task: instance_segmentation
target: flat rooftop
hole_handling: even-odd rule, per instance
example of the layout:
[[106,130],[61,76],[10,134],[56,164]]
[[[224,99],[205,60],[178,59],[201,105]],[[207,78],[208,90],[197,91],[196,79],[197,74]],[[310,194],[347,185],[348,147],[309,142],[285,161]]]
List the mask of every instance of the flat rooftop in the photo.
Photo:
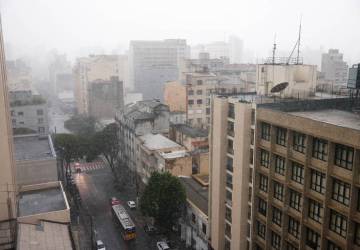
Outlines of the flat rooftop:
[[182,148],[182,146],[164,136],[160,134],[153,134],[149,133],[142,136],[140,136],[141,141],[143,141],[143,145],[150,150],[158,150],[172,148]]
[[21,223],[18,224],[17,245],[17,249],[25,250],[45,250],[50,249],[65,250],[69,250],[73,249],[71,238],[68,225],[57,223],[41,221],[38,225],[29,224]]
[[208,187],[203,186],[197,181],[191,177],[180,177],[180,180],[184,187],[186,192],[187,199],[193,204],[201,210],[204,214],[208,215]]
[[52,142],[49,136],[44,137],[40,137],[32,135],[30,136],[14,136],[15,156],[15,160],[34,160],[47,159],[56,157],[56,155],[53,147]]
[[335,125],[341,127],[348,128],[356,130],[360,130],[360,113],[357,113],[348,111],[333,109],[327,109],[323,110],[306,111],[298,112],[289,112],[289,114],[296,116],[310,119],[316,121],[330,124]]
[[186,124],[174,124],[176,125],[171,125],[177,130],[186,135],[193,138],[200,137],[207,137],[208,135],[208,131],[203,129],[197,128],[192,127]]
[[62,210],[66,210],[66,203],[64,198],[63,193],[60,187],[51,187],[51,188],[35,190],[22,192],[20,193],[18,215],[19,217],[37,214],[45,213]]

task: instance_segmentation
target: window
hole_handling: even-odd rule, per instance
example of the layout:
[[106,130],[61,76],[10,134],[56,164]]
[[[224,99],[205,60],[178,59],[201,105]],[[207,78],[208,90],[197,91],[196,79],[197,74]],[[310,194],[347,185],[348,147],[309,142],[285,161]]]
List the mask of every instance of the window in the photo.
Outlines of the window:
[[265,239],[266,231],[266,226],[264,224],[259,221],[258,220],[256,225],[257,229],[257,232],[258,236],[262,237],[261,238]]
[[265,176],[261,174],[259,174],[259,189],[265,192],[269,191],[268,190],[268,177]]
[[298,239],[300,235],[300,225],[299,221],[289,216],[288,227],[288,233],[292,235],[296,238]]
[[284,189],[283,185],[275,181],[274,182],[274,198],[279,199],[277,200],[283,201],[284,197]]
[[210,104],[210,98],[206,98],[206,106],[209,106]]
[[327,246],[327,250],[343,250],[341,248],[334,243],[330,241],[328,241]]
[[16,119],[12,119],[12,125],[15,126],[16,126]]
[[206,115],[209,115],[210,113],[210,108],[206,108]]
[[277,155],[275,155],[275,172],[281,175],[285,175],[285,158],[281,156]]
[[254,158],[253,149],[250,148],[250,152],[249,157],[250,155],[250,160],[249,161],[252,166],[254,163],[253,158],[254,160],[253,156]]
[[203,91],[200,89],[201,90],[197,90],[196,93],[198,95],[202,95]]
[[337,179],[333,178],[333,184],[332,195],[332,199],[333,199],[347,206],[349,205],[350,195],[350,184],[343,182]]
[[340,167],[350,170],[352,170],[354,154],[354,149],[350,147],[339,144],[336,144],[335,147],[335,157],[334,164]]
[[334,232],[338,234],[344,238],[346,238],[347,228],[347,218],[343,215],[333,210],[330,210],[330,222],[329,229]]
[[43,127],[38,127],[38,132],[41,134],[45,133],[45,128]]
[[225,243],[224,250],[230,250],[231,246],[231,244],[229,240],[225,238]]
[[194,213],[192,213],[191,216],[191,220],[194,225],[196,222],[196,217]]
[[296,162],[292,162],[292,170],[291,179],[298,183],[303,184],[304,182],[304,169],[303,165],[300,164]]
[[231,157],[227,156],[227,158],[226,169],[231,172],[233,172],[233,159]]
[[321,172],[317,171],[313,169],[311,169],[311,176],[310,189],[311,189],[319,193],[324,194],[325,192],[325,174]]
[[261,139],[263,139],[269,141],[270,141],[270,124],[262,122],[261,125]]
[[202,223],[202,232],[205,236],[206,235],[207,229],[207,227],[205,223]]
[[255,133],[253,129],[251,129],[251,135],[250,133],[251,138],[250,136],[251,144],[252,145],[254,145],[254,134],[255,136],[254,132]]
[[195,104],[194,103],[194,100],[188,100],[188,104],[191,105]]
[[293,149],[296,151],[303,153],[305,153],[305,138],[306,138],[305,134],[304,134],[297,132],[293,132]]
[[273,248],[278,250],[279,248],[280,250],[281,244],[281,238],[277,233],[273,232],[271,232],[271,245]]
[[232,211],[229,207],[225,206],[225,216],[226,220],[229,220],[227,221],[232,222]]
[[197,85],[202,85],[203,83],[203,81],[201,80],[197,80]]
[[289,203],[290,207],[294,208],[295,210],[300,211],[301,207],[302,195],[298,192],[291,189],[290,190],[290,201]]
[[282,218],[282,214],[281,210],[275,207],[272,207],[272,222],[281,227]]
[[320,235],[316,232],[310,229],[311,228],[306,228],[306,245],[310,247],[315,250],[320,250]]
[[228,117],[233,118],[234,120],[235,116],[234,105],[233,103],[229,103],[228,110]]
[[320,203],[311,199],[309,199],[309,207],[308,214],[309,218],[310,218],[317,222],[321,223],[323,214],[323,205]]
[[197,104],[202,104],[202,102],[203,104],[202,99],[197,99]]
[[253,182],[252,177],[253,179],[253,168],[250,168],[249,171],[249,183],[252,183]]
[[37,115],[43,115],[44,113],[45,112],[41,109],[38,109],[37,111]]
[[201,124],[202,122],[202,118],[197,118],[196,121],[197,119],[197,124]]
[[44,121],[44,119],[42,118],[38,118],[38,124],[42,124]]
[[11,110],[11,116],[15,116],[15,111],[13,110]]
[[355,224],[355,228],[354,243],[355,245],[360,246],[360,224],[356,223]]
[[256,110],[252,109],[251,114],[251,125],[255,125],[255,111]]
[[228,121],[227,128],[228,135],[233,136],[234,136],[234,122],[230,121]]
[[270,155],[268,151],[261,149],[260,154],[260,165],[264,167],[269,168],[270,164]]
[[229,139],[228,140],[228,145],[227,152],[231,154],[234,154],[233,147],[233,140]]
[[227,223],[225,223],[225,235],[229,238],[231,238],[231,225]]
[[318,138],[314,138],[313,141],[313,149],[312,156],[315,158],[319,159],[323,161],[325,161],[327,160],[327,156],[328,144],[326,140],[320,139]]
[[231,189],[233,188],[232,177],[232,175],[228,173],[226,173],[226,186]]
[[286,146],[286,138],[287,130],[283,128],[279,127],[277,127],[276,130],[276,144],[284,146]]
[[267,205],[266,201],[262,200],[264,199],[258,198],[258,212],[263,215],[266,216],[267,212]]
[[25,114],[22,112],[18,112],[18,116],[23,116]]
[[287,242],[286,245],[286,250],[297,250],[299,249],[291,244],[292,243]]
[[229,206],[232,206],[232,192],[228,190],[226,190],[226,201]]

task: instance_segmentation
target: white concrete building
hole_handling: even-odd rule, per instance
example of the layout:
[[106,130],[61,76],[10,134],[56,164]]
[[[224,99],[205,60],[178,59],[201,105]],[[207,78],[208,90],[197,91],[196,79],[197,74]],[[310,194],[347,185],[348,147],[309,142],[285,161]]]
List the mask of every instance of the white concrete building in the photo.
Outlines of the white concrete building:
[[340,54],[338,49],[329,49],[328,53],[323,53],[322,56],[321,67],[321,71],[323,74],[325,80],[332,81],[334,85],[341,86],[346,86],[348,74],[348,67],[347,63],[343,60],[343,55],[341,52]]

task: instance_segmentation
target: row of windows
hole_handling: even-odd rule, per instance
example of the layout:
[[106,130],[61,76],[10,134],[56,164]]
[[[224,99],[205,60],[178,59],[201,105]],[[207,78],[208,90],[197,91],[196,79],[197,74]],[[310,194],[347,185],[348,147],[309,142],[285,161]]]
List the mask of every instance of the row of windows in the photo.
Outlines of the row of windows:
[[[340,167],[347,169],[352,170],[354,157],[354,149],[350,147],[336,143],[335,148],[335,153],[334,164]],[[318,138],[313,138],[312,151],[312,157],[323,161],[327,161],[328,157],[328,143],[326,140]],[[303,153],[305,153],[306,147],[306,135],[298,132],[293,131],[293,139],[292,148],[296,151]],[[279,145],[286,146],[287,130],[284,128],[276,127],[276,138],[275,142]],[[271,125],[267,123],[261,123],[261,139],[265,140],[270,141],[271,129]]]
[[[37,111],[36,109],[36,114],[40,116],[40,115],[44,115],[44,110],[42,109],[38,109]],[[19,116],[23,116],[24,114],[24,112],[22,111],[20,111],[16,114]],[[16,115],[14,110],[11,111],[11,116],[15,116]]]

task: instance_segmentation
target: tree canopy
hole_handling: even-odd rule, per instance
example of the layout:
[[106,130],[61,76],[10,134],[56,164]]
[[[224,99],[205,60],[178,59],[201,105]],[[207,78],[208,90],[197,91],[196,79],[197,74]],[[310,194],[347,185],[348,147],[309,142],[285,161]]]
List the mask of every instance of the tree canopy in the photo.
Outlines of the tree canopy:
[[81,155],[80,146],[80,142],[79,138],[75,135],[71,134],[56,134],[55,138],[54,143],[56,149],[60,154],[61,158],[68,164],[73,160],[80,157]]
[[145,189],[140,199],[140,208],[142,213],[147,216],[153,217],[158,225],[164,229],[169,230],[177,221],[181,217],[183,210],[185,206],[186,198],[186,192],[179,179],[167,172],[163,173],[153,172]]
[[68,120],[64,122],[64,127],[73,133],[78,135],[87,136],[92,135],[95,133],[96,129],[96,124],[97,122],[95,118],[90,116],[82,115],[74,115]]

